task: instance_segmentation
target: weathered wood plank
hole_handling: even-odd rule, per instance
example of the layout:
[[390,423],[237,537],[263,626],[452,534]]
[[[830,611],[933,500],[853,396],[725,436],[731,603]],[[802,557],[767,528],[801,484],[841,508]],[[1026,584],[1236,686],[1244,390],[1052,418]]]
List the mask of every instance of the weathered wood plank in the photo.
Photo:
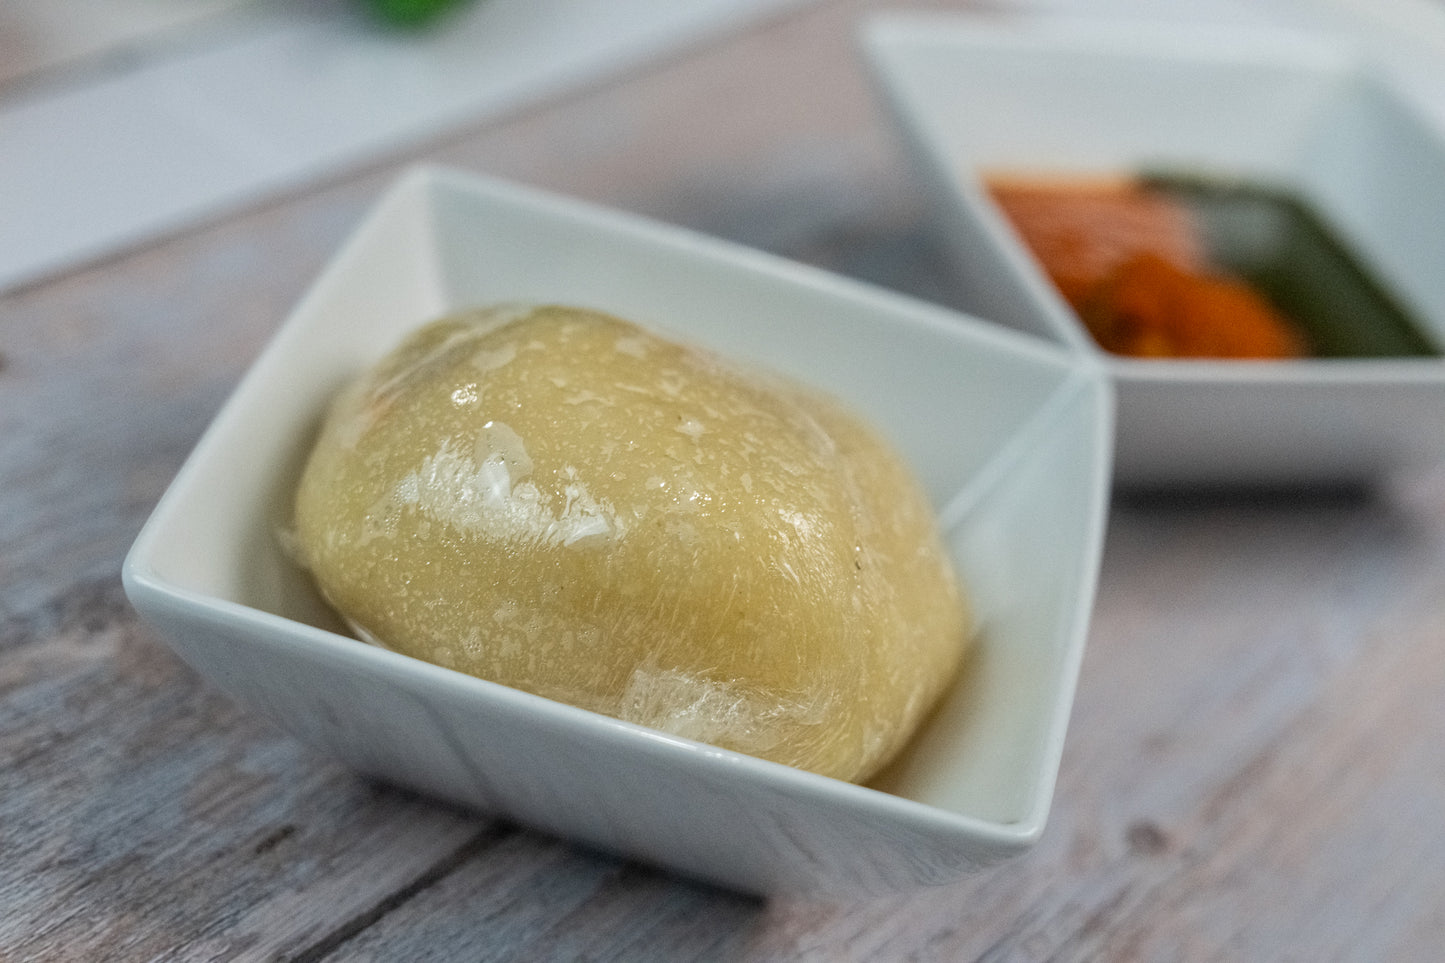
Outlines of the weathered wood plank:
[[368,195],[364,192],[325,201],[300,216],[283,217],[278,210],[260,212],[231,227],[181,239],[0,300],[0,471],[0,623],[27,616],[59,599],[76,582],[111,577],[144,518],[233,384],[360,211]]
[[336,951],[335,959],[364,961],[415,959],[632,961],[734,959],[761,913],[756,901],[683,881],[645,868],[573,848],[563,843],[519,835],[511,852],[495,850],[482,854]]
[[1440,754],[1445,541],[1441,541],[1442,472],[1411,493],[1321,500],[1309,503],[1195,500],[1116,505],[1101,597],[1051,826],[1042,844],[1025,858],[956,885],[862,906],[772,905],[755,947],[757,958],[1026,960],[1159,959],[1431,959],[1440,936],[1445,869],[1438,864],[1445,776]]
[[[243,946],[260,955],[322,938],[332,927],[382,901],[487,829],[479,819],[364,782],[329,761],[312,756],[290,739],[209,689],[152,638],[132,615],[93,609],[46,641],[8,653],[0,663],[0,934],[0,955],[7,959],[229,958]],[[298,907],[297,893],[310,892],[313,902]]]

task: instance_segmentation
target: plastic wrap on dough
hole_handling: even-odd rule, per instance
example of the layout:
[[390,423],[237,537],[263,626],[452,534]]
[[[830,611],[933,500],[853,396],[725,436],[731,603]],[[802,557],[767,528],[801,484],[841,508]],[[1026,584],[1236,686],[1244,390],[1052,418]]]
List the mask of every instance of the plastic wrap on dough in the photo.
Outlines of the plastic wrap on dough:
[[300,482],[296,500],[296,543],[323,593],[363,637],[404,653],[516,688],[707,743],[845,779],[864,779],[896,751],[955,673],[967,641],[966,609],[923,495],[903,463],[873,432],[835,403],[799,386],[734,369],[708,353],[667,341],[621,319],[571,307],[508,307],[473,310],[425,326],[337,397]]

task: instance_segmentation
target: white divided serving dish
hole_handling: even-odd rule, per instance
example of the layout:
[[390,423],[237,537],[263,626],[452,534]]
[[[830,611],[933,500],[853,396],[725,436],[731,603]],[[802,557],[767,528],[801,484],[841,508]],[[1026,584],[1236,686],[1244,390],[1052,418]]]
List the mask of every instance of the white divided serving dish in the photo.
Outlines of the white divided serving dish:
[[[946,881],[1025,849],[1039,838],[1049,809],[1092,604],[1109,492],[1112,395],[1102,372],[1064,350],[989,324],[734,245],[505,183],[424,167],[407,174],[358,229],[246,375],[146,523],[124,565],[125,586],[134,604],[196,671],[303,740],[365,773],[682,873],[749,892],[877,892]],[[895,766],[866,788],[668,736],[425,663],[348,638],[279,545],[297,475],[325,405],[339,386],[422,322],[461,306],[518,301],[579,304],[615,313],[670,335],[779,370],[835,393],[884,430],[912,463],[935,504],[980,621],[976,652],[944,704]]]
[[1161,168],[1284,186],[1318,212],[1366,267],[1410,310],[1436,349],[1445,344],[1445,139],[1384,76],[1345,44],[1293,30],[1043,18],[993,21],[961,15],[883,14],[866,24],[863,44],[876,80],[925,181],[975,314],[1079,350],[1107,367],[1118,397],[1116,480],[1135,485],[1287,485],[1367,482],[1400,465],[1432,463],[1445,456],[1445,360],[1437,356],[1269,361],[1153,360],[1113,356],[1098,348],[982,187],[981,173],[1109,175]]

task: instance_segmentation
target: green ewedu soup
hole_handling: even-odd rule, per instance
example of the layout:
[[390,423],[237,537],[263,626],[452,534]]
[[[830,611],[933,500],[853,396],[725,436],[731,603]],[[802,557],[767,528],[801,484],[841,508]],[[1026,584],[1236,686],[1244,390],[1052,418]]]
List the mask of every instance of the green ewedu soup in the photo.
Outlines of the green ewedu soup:
[[1192,210],[1204,234],[1211,258],[1219,267],[1245,280],[1300,326],[1310,343],[1311,354],[1320,357],[1376,357],[1435,356],[1441,353],[1395,297],[1365,269],[1347,247],[1308,205],[1291,193],[1260,184],[1152,171],[1144,177],[1149,185],[1179,199]]

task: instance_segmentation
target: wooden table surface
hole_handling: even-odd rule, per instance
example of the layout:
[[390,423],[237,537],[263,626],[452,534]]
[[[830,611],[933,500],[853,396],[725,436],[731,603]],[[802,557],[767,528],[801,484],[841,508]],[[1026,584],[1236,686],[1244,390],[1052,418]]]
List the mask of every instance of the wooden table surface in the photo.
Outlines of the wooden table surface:
[[858,16],[881,3],[827,0],[571,96],[0,297],[0,960],[1215,960],[1441,960],[1445,933],[1445,469],[1388,477],[1370,492],[1115,496],[1098,600],[1049,827],[1029,854],[953,885],[860,903],[744,898],[357,778],[221,696],[180,663],[124,601],[118,571],[131,540],[213,413],[322,264],[405,162],[422,158],[500,175],[707,231],[937,301],[955,299],[946,260],[929,235],[923,199],[863,76],[853,35]]

